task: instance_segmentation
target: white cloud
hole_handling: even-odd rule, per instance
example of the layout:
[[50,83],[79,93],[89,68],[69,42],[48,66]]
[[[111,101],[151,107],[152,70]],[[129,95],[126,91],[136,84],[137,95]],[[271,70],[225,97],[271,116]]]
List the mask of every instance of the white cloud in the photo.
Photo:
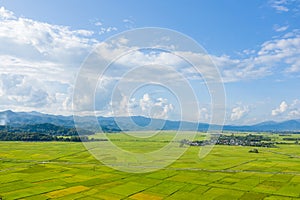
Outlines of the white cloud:
[[[190,52],[182,52],[174,50],[172,54],[164,52],[152,54],[148,54],[138,51],[133,52],[131,55],[118,60],[119,64],[129,65],[133,65],[137,64],[141,65],[152,64],[171,65],[190,79],[200,79],[204,76],[205,78],[216,76],[215,71],[211,70],[215,67],[211,61],[212,60],[220,70],[224,82],[234,82],[247,79],[255,79],[265,77],[277,73],[294,73],[300,71],[300,32],[295,30],[277,38],[264,42],[257,51],[246,49],[241,55],[242,58],[233,58],[227,55],[215,56],[217,55],[201,55]],[[116,48],[112,48],[107,44],[107,46],[101,50],[102,55],[106,55],[107,58],[113,57],[129,50],[126,46],[121,45]],[[190,61],[193,61],[198,64],[202,77],[200,76],[198,72],[191,67],[182,67],[184,63],[178,55]]]
[[296,99],[292,101],[293,102],[289,104],[285,101],[282,101],[279,106],[278,108],[272,110],[271,114],[275,117],[279,117],[277,118],[281,120],[286,120],[290,119],[299,118],[300,116],[300,100],[298,99]]
[[[108,110],[112,116],[143,116],[153,118],[163,119],[167,119],[168,118],[170,113],[175,109],[173,104],[168,101],[168,99],[160,97],[155,98],[151,97],[148,93],[146,93],[140,98],[131,98],[131,99],[125,95],[121,93],[117,94],[117,96],[116,94],[110,103],[111,108],[109,109]],[[109,114],[109,113],[106,113],[106,115]]]
[[34,110],[51,113],[67,114],[71,113],[70,101],[72,94],[72,89],[76,75],[76,70],[79,68],[80,64],[99,41],[92,38],[94,31],[84,30],[71,30],[70,27],[54,25],[29,19],[22,17],[18,17],[12,12],[2,7],[0,9],[0,73],[0,88],[1,110],[10,109],[18,111],[29,111]]
[[233,59],[228,56],[224,55],[219,57],[217,56],[213,56],[212,58],[213,60],[220,69],[224,82],[234,82],[242,80],[251,79],[255,79],[267,76],[271,74],[270,70],[271,66],[269,66],[259,63],[256,59],[258,58],[252,57],[244,59]]
[[[289,69],[298,63],[300,55],[300,51],[298,47],[300,39],[300,34],[296,30],[280,37],[275,38],[269,41],[263,43],[257,51],[251,50],[246,50],[241,58],[232,58],[227,55],[218,56],[212,55],[199,54],[191,52],[182,52],[175,49],[170,53],[164,51],[158,52],[145,51],[139,50],[140,46],[130,46],[131,42],[128,38],[122,38],[117,41],[112,41],[109,43],[103,43],[97,50],[107,61],[114,60],[115,69],[106,71],[111,73],[107,81],[113,80],[112,77],[125,80],[121,73],[131,72],[130,77],[126,77],[126,81],[122,81],[123,85],[122,91],[126,91],[125,85],[131,82],[144,82],[165,80],[174,84],[178,79],[178,74],[190,80],[200,79],[209,77],[213,78],[217,76],[216,71],[212,70],[214,66],[210,59],[219,67],[224,82],[235,82],[248,79],[255,79],[268,76],[277,73],[290,73]],[[233,121],[239,120],[250,111],[248,107],[238,106],[232,110],[229,118]],[[198,67],[200,73],[182,60],[182,57],[189,61],[194,61]],[[149,65],[153,67],[146,68],[139,72],[135,72],[136,67]],[[174,70],[169,70],[166,66],[170,66]],[[124,56],[116,60],[120,55]],[[202,116],[201,119],[208,118]],[[294,71],[297,69],[294,66]]]
[[220,69],[225,82],[230,82],[242,80],[247,79],[255,79],[268,76],[277,73],[282,73],[295,74],[295,72],[300,72],[300,31],[295,30],[282,36],[263,43],[257,53],[248,57],[244,59],[233,59],[230,57],[225,55],[221,56],[212,56],[214,61]]
[[76,33],[81,36],[88,37],[93,35],[95,33],[93,31],[81,29],[80,30],[76,30],[72,32]]
[[273,27],[276,32],[281,32],[285,31],[290,27],[288,25],[284,26],[274,25],[274,27]]
[[288,6],[287,8],[288,2],[288,0],[271,0],[270,2],[271,8],[272,6],[275,10],[276,9],[277,12],[288,12],[289,10]]
[[[132,46],[128,45],[128,38],[121,38],[117,41],[113,41],[109,43],[104,43],[100,44],[96,50],[102,57],[108,61],[114,60],[114,65],[118,64],[122,66],[119,70],[127,71],[130,68],[141,66],[148,66],[150,65],[158,67],[160,66],[160,70],[159,74],[154,74],[151,70],[146,73],[145,70],[143,76],[140,75],[136,78],[140,79],[144,79],[146,76],[149,80],[151,79],[150,75],[154,75],[155,77],[164,75],[164,78],[170,81],[179,74],[190,80],[198,79],[203,79],[203,77],[207,80],[211,79],[216,80],[218,79],[219,75],[217,68],[212,61],[213,58],[210,55],[190,52],[186,51],[177,51],[175,50],[170,53],[170,52],[155,50],[152,51],[140,49],[142,47],[136,46]],[[158,49],[163,49],[165,48],[158,47]],[[168,70],[171,68],[174,70],[172,71]],[[196,64],[193,66],[189,63]],[[168,49],[173,47],[167,47]]]
[[94,25],[99,28],[98,34],[100,35],[108,33],[119,30],[116,28],[118,27],[110,26],[105,26],[102,21],[96,20],[97,21],[93,22]]
[[[1,6],[0,11],[0,73],[1,77],[0,86],[1,109],[29,110],[33,109],[53,113],[57,112],[64,114],[70,112],[73,84],[81,62],[98,43],[93,37],[95,32],[88,30],[73,30],[69,27],[50,24],[16,16]],[[280,70],[289,73],[295,73],[300,71],[300,33],[295,30],[282,36],[263,43],[258,51],[252,50],[245,50],[242,58],[233,58],[227,55],[218,56],[179,51],[170,45],[168,49],[175,49],[171,54],[163,51],[158,53],[154,52],[133,51],[117,61],[118,67],[105,77],[103,88],[96,96],[101,100],[98,111],[108,110],[109,103],[111,99],[111,88],[121,76],[114,76],[115,71],[126,71],[128,66],[147,65],[156,65],[151,69],[146,69],[131,75],[132,81],[140,81],[163,80],[167,83],[178,84],[183,83],[184,78],[191,80],[202,79],[201,75],[212,78],[216,77],[212,60],[219,68],[225,82],[236,81],[247,79],[254,79],[276,73],[277,65],[281,66]],[[120,95],[118,105],[123,109],[116,113],[122,115],[133,109],[133,105],[138,107],[140,114],[146,115],[150,113],[153,117],[164,118],[174,111],[174,105],[165,98],[159,97],[144,96],[140,99],[130,99],[127,95]],[[127,38],[121,38],[113,43],[102,43],[102,48],[97,49],[107,60],[111,60],[131,50],[140,48],[139,46],[129,47]],[[231,120],[238,120],[248,112],[247,107],[240,106],[232,109]],[[100,23],[95,23],[100,29],[100,34],[116,31],[115,27],[111,26],[106,28]],[[195,62],[202,75],[189,65],[182,61],[179,56]],[[210,118],[206,108],[200,109],[201,119]],[[91,101],[85,95],[80,100],[90,105]],[[298,110],[296,108],[288,113],[293,116],[297,115]],[[160,68],[167,65],[175,69],[165,68]],[[182,96],[185,96],[184,90],[182,86]],[[198,119],[199,115],[195,114],[194,119]],[[187,94],[184,100],[188,100],[189,96]],[[127,19],[123,23],[131,23]],[[161,39],[167,42],[167,37]],[[190,107],[190,113],[194,114]]]
[[127,18],[122,20],[125,25],[126,28],[131,29],[133,28],[135,24],[135,20],[131,17],[129,18]]
[[200,111],[199,121],[204,122],[209,122],[210,116],[211,118],[210,114],[211,114],[208,108],[204,107],[202,107],[201,106]]
[[101,35],[107,33],[109,33],[113,31],[117,31],[118,29],[116,27],[110,26],[108,27],[101,27],[99,33]]
[[300,109],[294,109],[296,110],[291,110],[288,115],[289,115],[290,118],[299,118],[300,116]]
[[93,24],[96,26],[102,26],[103,25],[102,22],[98,21]]
[[296,15],[298,15],[300,6],[300,1],[298,0],[269,0],[269,4],[272,8],[276,10],[276,12],[281,14],[282,13],[288,13],[286,12],[292,13]]
[[145,111],[149,109],[150,105],[150,98],[148,93],[144,94],[142,99],[140,99],[139,104],[143,112],[144,111]]
[[[165,98],[161,98],[161,97],[154,99],[152,99],[148,93],[147,93],[143,95],[143,96],[139,101],[139,108],[140,108],[142,112],[141,113],[142,115],[154,118],[158,118],[163,119],[167,118],[169,113],[170,112],[174,110],[174,108],[173,104],[167,102],[169,101]],[[134,101],[136,99],[133,99],[133,103]]]
[[282,101],[278,108],[277,108],[273,110],[272,111],[272,115],[275,116],[279,114],[283,113],[287,110],[288,106],[286,102],[284,101]]
[[4,7],[0,7],[0,18],[5,19],[3,20],[10,19],[15,19],[14,13],[10,11],[5,9]]
[[26,76],[20,75],[8,75],[2,74],[0,77],[0,84],[1,88],[0,88],[2,95],[0,96],[1,102],[1,106],[18,106],[22,105],[24,107],[38,108],[41,107],[46,106],[51,100],[48,93],[44,90],[37,84],[35,80],[33,80]]
[[126,23],[133,23],[133,21],[129,19],[123,19],[123,22]]
[[295,73],[300,72],[300,59],[294,58],[290,58],[289,61],[291,63],[290,67],[285,70],[286,72],[291,74]]
[[300,100],[298,99],[297,99],[293,100],[293,101],[289,107],[288,117],[291,119],[295,118],[299,118],[300,116]]
[[[39,22],[24,18],[19,18],[17,19],[4,20],[0,21],[0,40],[2,44],[6,44],[5,47],[1,45],[0,52],[10,52],[18,56],[26,57],[32,59],[45,59],[62,62],[67,61],[69,62],[77,56],[88,53],[88,52],[96,42],[95,40],[86,37],[92,35],[92,31],[82,30],[71,31],[68,27],[60,26]],[[8,50],[6,45],[9,45]]]
[[230,117],[231,121],[235,121],[240,119],[244,116],[249,112],[249,110],[248,106],[238,106],[236,107],[235,107],[232,109]]
[[[300,68],[300,31],[295,30],[280,37],[264,42],[257,51],[248,49],[244,50],[240,58],[233,58],[227,55],[221,55],[221,56],[202,54],[185,51],[178,51],[175,46],[172,53],[166,52],[153,52],[155,53],[141,51],[139,46],[128,46],[129,42],[127,38],[122,38],[118,41],[112,41],[109,43],[102,43],[100,48],[97,48],[98,53],[108,60],[113,60],[121,55],[124,56],[116,61],[119,65],[128,66],[155,65],[155,64],[163,66],[165,65],[174,67],[179,72],[189,79],[216,78],[219,72],[216,73],[214,63],[220,69],[220,73],[224,82],[234,82],[247,79],[255,79],[269,76],[275,73],[287,73],[289,74],[299,72]],[[182,57],[191,62],[196,63],[196,69],[190,66],[182,59]],[[170,45],[166,49],[172,49]]]

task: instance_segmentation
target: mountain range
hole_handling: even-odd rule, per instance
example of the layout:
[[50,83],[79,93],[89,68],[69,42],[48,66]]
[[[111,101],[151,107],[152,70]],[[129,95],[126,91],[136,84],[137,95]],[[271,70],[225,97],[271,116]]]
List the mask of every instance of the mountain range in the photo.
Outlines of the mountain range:
[[[96,119],[104,132],[118,132],[122,130],[127,131],[154,130],[190,130],[207,131],[210,125],[207,123],[198,123],[182,121],[175,121],[159,119],[153,119],[141,116],[123,117],[101,117],[101,116]],[[51,124],[71,128],[75,127],[73,116],[68,116],[45,114],[37,112],[14,112],[10,110],[0,112],[0,125],[4,126],[17,127],[40,124]],[[221,128],[225,131],[234,131],[277,132],[300,132],[300,119],[290,120],[280,122],[268,121],[252,125],[224,125],[223,127],[219,125],[213,125],[212,127],[219,129]],[[94,117],[90,116],[80,117],[80,127],[88,130],[95,131],[95,125],[91,122]]]

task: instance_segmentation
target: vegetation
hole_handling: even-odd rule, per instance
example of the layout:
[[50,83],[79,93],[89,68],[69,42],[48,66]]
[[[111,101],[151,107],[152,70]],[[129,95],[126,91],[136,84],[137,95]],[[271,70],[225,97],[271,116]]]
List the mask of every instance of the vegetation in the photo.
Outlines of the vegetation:
[[[198,154],[202,147],[186,146],[186,151],[181,158],[166,168],[154,172],[141,174],[132,174],[114,170],[104,165],[93,157],[85,148],[82,143],[74,142],[0,142],[0,196],[7,200],[14,199],[138,199],[261,199],[269,200],[274,199],[300,199],[300,147],[292,141],[286,141],[291,143],[277,144],[284,141],[282,137],[297,137],[297,135],[283,136],[261,133],[265,137],[270,137],[272,142],[276,142],[277,148],[255,147],[260,153],[249,153],[249,146],[221,145],[216,145],[206,157],[199,159]],[[139,146],[141,151],[145,151],[160,148],[172,139],[174,134],[170,132],[165,132],[147,140],[143,138],[138,139],[122,134],[112,134],[106,135],[121,148],[129,150]],[[206,140],[206,134],[197,134],[195,140]],[[103,139],[100,134],[87,137],[97,139]],[[100,150],[105,141],[99,143],[95,142]],[[246,134],[234,134],[238,136],[246,136]],[[227,136],[232,136],[229,132]]]
[[[0,141],[70,141],[74,142],[87,141],[89,140],[87,136],[83,136],[79,137],[76,128],[60,126],[55,125],[47,123],[42,124],[23,125],[15,126],[0,126]],[[85,130],[80,130],[82,134],[89,135],[93,134],[93,132]]]
[[249,150],[249,153],[259,153],[258,149],[254,148],[254,149]]
[[[72,127],[60,126],[48,123],[45,123],[41,124],[33,124],[21,125],[15,126],[17,125],[11,126],[0,126],[0,131],[10,133],[17,133],[15,132],[24,133],[42,133],[46,135],[61,136],[76,136],[78,135],[77,131],[75,127]],[[80,130],[81,134],[85,135],[89,135],[94,134],[94,132],[86,130]]]
[[[265,135],[259,134],[253,135],[255,134],[239,135],[230,134],[232,135],[225,135],[223,134],[219,136],[218,135],[209,140],[202,140],[190,141],[186,139],[183,139],[180,143],[180,147],[184,147],[184,144],[192,146],[201,146],[217,144],[218,145],[222,145],[241,146],[247,146],[268,147],[276,147],[274,142],[271,141],[271,138]],[[284,140],[287,138],[283,138]]]
[[88,137],[86,136],[80,136],[82,137],[76,136],[65,137],[59,136],[55,136],[38,133],[29,133],[17,132],[11,133],[3,131],[0,131],[0,141],[69,141],[74,142],[89,141]]

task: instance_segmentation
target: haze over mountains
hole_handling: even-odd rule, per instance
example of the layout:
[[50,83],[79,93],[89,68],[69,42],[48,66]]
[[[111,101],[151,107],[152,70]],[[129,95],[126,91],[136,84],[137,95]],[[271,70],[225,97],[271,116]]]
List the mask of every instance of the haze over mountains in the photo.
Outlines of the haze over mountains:
[[[107,132],[130,131],[153,130],[191,130],[206,131],[210,125],[206,123],[198,123],[181,121],[174,121],[158,119],[152,119],[140,116],[134,116],[130,117],[96,117],[103,131]],[[0,125],[14,127],[24,127],[28,125],[43,124],[51,124],[71,128],[75,126],[73,116],[52,115],[35,112],[15,112],[9,110],[0,112]],[[280,122],[268,121],[252,125],[243,125],[239,126],[235,125],[224,125],[222,130],[229,131],[271,131],[273,132],[278,131],[282,132],[287,131],[296,132],[300,131],[300,119],[295,120],[291,120]],[[91,123],[93,116],[87,116],[83,117],[80,117],[80,126],[88,130],[96,130],[95,125]],[[213,127],[220,129],[220,125],[214,125]]]

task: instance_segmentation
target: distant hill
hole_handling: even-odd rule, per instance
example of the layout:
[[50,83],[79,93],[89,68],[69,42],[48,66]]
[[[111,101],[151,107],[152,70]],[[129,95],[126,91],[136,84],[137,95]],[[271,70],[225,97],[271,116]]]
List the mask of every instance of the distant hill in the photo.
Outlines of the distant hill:
[[223,130],[234,131],[252,131],[271,132],[300,132],[300,120],[286,120],[288,121],[278,122],[270,121],[259,123],[254,125],[246,126],[231,126],[225,125],[223,128]]
[[20,126],[26,124],[39,124],[52,123],[50,124],[60,125],[68,127],[74,127],[73,117],[71,116],[66,116],[54,115],[44,114],[36,112],[15,112],[9,110],[2,112],[0,112],[0,119],[6,123],[1,125],[5,125],[7,124],[11,126]]
[[[140,116],[133,116],[131,117],[98,117],[97,119],[103,131],[108,132],[117,132],[121,130],[129,131],[144,130],[155,130],[159,129],[166,130],[187,130],[193,130],[206,131],[210,125],[206,123],[197,123],[182,121],[176,121],[157,119],[152,119]],[[9,111],[0,112],[0,117],[1,125],[4,125],[12,127],[21,127],[33,125],[37,128],[42,124],[44,126],[56,125],[52,127],[54,131],[58,125],[68,128],[75,128],[73,116],[52,115],[35,112],[15,112],[8,110]],[[268,131],[273,132],[278,131],[282,132],[287,131],[296,132],[300,132],[300,119],[296,120],[291,120],[280,122],[268,121],[252,125],[241,126],[231,125],[224,125],[222,130],[229,131]],[[80,117],[81,127],[88,130],[95,131],[95,124],[91,123],[93,117],[90,116]],[[221,128],[217,125],[214,125],[214,127]]]

